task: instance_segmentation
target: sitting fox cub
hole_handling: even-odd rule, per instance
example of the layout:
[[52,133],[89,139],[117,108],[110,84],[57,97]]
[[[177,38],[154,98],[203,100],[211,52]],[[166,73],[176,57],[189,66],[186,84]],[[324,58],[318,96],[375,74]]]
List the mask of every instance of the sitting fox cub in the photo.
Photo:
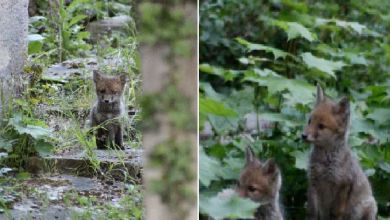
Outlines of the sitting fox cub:
[[377,208],[368,179],[363,172],[357,160],[353,155],[347,143],[350,114],[349,100],[345,97],[337,103],[326,97],[321,87],[317,84],[317,100],[306,127],[302,136],[303,139],[313,144],[309,165],[309,170],[308,175],[309,179],[307,219],[324,220],[372,220],[376,219]]
[[126,75],[114,76],[105,76],[94,70],[93,75],[93,80],[96,88],[97,100],[91,110],[90,117],[91,126],[102,126],[97,129],[96,136],[96,144],[98,149],[106,149],[108,144],[114,143],[117,147],[123,149],[123,130],[122,125],[119,120],[120,117],[124,116],[126,112],[123,95],[125,86],[128,81]]
[[263,163],[255,157],[254,153],[250,147],[247,147],[246,152],[246,163],[241,173],[238,185],[236,191],[240,196],[250,198],[252,201],[261,203],[261,206],[257,210],[255,214],[255,220],[284,220],[279,205],[279,192],[281,185],[281,175],[279,169],[273,159],[270,159]]

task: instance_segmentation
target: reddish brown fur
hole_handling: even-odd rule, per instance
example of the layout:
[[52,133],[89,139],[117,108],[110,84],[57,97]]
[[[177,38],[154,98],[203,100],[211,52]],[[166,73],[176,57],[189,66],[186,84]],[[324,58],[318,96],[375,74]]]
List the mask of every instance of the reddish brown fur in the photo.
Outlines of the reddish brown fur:
[[100,78],[96,81],[96,90],[102,93],[109,94],[117,94],[122,92],[124,87],[124,86],[122,82],[119,77],[115,78],[111,78],[104,77]]
[[326,96],[321,87],[317,84],[317,95],[316,104],[312,112],[308,123],[302,136],[304,140],[311,142],[313,146],[311,151],[308,171],[309,177],[308,202],[307,209],[307,219],[313,220],[330,219],[353,219],[360,220],[367,219],[374,220],[377,212],[376,202],[373,196],[369,182],[353,153],[348,145],[348,131],[350,115],[350,107],[348,98],[344,97],[338,102],[332,101]]
[[123,132],[122,125],[118,119],[119,117],[123,117],[126,113],[126,109],[123,95],[125,86],[128,78],[123,74],[119,76],[108,76],[100,74],[98,71],[93,71],[93,79],[95,84],[97,99],[91,111],[90,117],[91,125],[92,126],[102,125],[106,123],[105,127],[98,128],[96,134],[96,142],[98,149],[107,149],[107,142],[115,142],[115,144],[121,148],[123,148]]
[[346,126],[341,118],[340,114],[338,114],[338,104],[328,99],[327,99],[322,102],[316,105],[312,113],[308,124],[305,129],[304,133],[308,136],[308,140],[311,141],[315,140],[322,136],[323,137],[334,134],[341,134],[345,133]]
[[[270,175],[264,172],[261,167],[260,163],[252,163],[245,167],[241,175],[240,180],[239,192],[241,196],[246,197],[254,198],[258,198],[262,196],[271,196],[275,193],[274,192],[273,188],[275,188],[270,181]],[[248,187],[253,187],[255,190],[252,192],[248,190]]]
[[249,198],[253,201],[263,203],[257,210],[255,216],[256,220],[264,219],[275,220],[282,220],[283,218],[279,204],[279,192],[281,185],[281,176],[280,171],[277,165],[273,159],[270,159],[263,163],[255,157],[253,150],[249,147],[247,147],[246,152],[246,163],[241,173],[238,186],[236,190],[243,197]]

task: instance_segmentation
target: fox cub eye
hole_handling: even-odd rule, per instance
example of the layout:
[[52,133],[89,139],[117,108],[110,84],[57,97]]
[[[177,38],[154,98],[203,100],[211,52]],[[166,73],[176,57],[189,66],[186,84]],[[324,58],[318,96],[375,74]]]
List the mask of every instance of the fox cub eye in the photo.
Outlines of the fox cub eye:
[[325,128],[325,125],[321,123],[319,125],[318,123],[318,128],[322,130],[323,129]]
[[98,92],[102,93],[105,93],[105,90],[103,89]]
[[253,192],[256,191],[256,188],[252,186],[248,186],[247,188],[249,192]]

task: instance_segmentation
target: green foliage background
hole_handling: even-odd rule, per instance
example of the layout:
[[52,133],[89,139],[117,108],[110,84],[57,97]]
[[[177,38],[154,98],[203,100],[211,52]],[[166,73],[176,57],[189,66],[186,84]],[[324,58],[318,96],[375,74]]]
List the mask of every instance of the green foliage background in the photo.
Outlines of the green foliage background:
[[[200,127],[202,139],[200,143],[200,205],[201,219],[210,216],[216,218],[228,217],[245,218],[248,211],[237,208],[247,206],[248,201],[232,198],[226,210],[226,202],[215,202],[222,197],[216,195],[226,188],[234,188],[239,172],[243,165],[245,145],[251,145],[260,158],[274,157],[282,170],[283,182],[281,197],[287,219],[304,219],[307,183],[306,173],[309,145],[302,142],[299,138],[305,124],[314,100],[315,85],[318,81],[325,89],[328,96],[338,99],[345,95],[350,98],[352,105],[351,129],[349,142],[371,182],[378,205],[380,218],[384,219],[390,217],[390,133],[390,39],[389,35],[390,19],[390,2],[377,0],[369,1],[350,0],[346,1],[312,1],[290,0],[253,1],[248,0],[209,0],[200,2]],[[251,112],[252,117],[250,121],[258,121],[254,128],[248,130],[248,116]],[[211,132],[203,132],[211,127]]]

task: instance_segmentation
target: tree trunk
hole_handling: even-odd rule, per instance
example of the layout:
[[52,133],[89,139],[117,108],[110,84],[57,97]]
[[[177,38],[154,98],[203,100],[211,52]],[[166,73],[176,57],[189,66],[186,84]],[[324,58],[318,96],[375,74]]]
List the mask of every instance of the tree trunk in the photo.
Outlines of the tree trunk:
[[28,23],[28,0],[1,0],[0,3],[0,77],[0,114],[1,116],[3,107],[11,97],[20,94],[22,86],[21,85],[21,74],[27,55],[27,45]]

